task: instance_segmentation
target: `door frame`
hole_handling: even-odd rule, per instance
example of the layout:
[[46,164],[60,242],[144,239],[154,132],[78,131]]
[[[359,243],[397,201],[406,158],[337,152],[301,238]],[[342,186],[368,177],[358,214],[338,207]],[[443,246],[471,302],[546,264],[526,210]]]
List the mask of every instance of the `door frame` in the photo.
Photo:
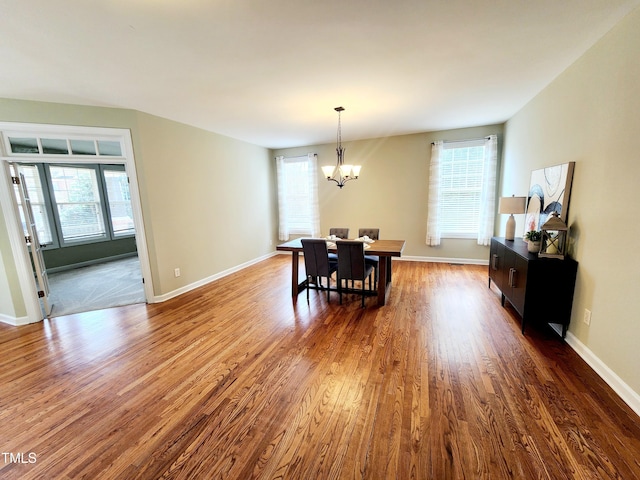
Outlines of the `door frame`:
[[[73,158],[67,155],[38,158],[45,163],[63,163],[77,164],[98,163],[123,164],[129,179],[129,187],[134,225],[136,230],[135,236],[141,270],[144,281],[143,286],[147,303],[154,303],[154,292],[141,204],[139,188],[130,129],[39,124],[0,122],[0,132],[36,136],[47,134],[58,136],[95,138],[121,140],[124,150],[122,157],[103,157]],[[16,318],[17,324],[35,323],[43,319],[32,267],[23,233],[17,204],[13,190],[9,166],[10,162],[17,163],[33,161],[33,157],[9,156],[4,141],[0,148],[2,167],[0,171],[0,202],[7,226],[10,243],[16,266],[17,274],[27,314],[25,318]]]

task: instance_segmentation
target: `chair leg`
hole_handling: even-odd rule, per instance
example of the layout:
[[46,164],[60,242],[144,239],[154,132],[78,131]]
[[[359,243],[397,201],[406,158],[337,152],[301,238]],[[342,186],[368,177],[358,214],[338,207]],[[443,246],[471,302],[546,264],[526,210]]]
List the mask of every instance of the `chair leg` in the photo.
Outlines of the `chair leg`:
[[310,285],[309,276],[307,276],[307,280],[306,293],[307,302],[309,303],[309,295]]
[[342,280],[339,278],[337,279],[338,285],[339,299],[339,303],[342,304]]
[[327,302],[331,301],[330,300],[330,292],[331,276],[327,277]]
[[362,293],[361,291],[362,298],[361,303],[362,301],[362,308],[365,308],[365,283],[366,279],[363,278],[362,283]]

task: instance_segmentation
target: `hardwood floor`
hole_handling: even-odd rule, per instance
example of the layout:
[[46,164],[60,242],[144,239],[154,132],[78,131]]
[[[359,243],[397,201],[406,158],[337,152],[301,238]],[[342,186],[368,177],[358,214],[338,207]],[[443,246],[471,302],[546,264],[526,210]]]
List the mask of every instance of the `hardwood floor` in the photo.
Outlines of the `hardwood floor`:
[[640,479],[640,420],[568,346],[544,329],[531,327],[523,337],[514,310],[501,308],[498,290],[487,288],[487,267],[394,261],[394,285],[387,306],[377,308],[373,297],[362,310],[358,296],[346,296],[342,306],[333,292],[328,305],[325,293],[312,291],[309,305],[303,293],[295,304],[290,297],[290,256],[280,255],[163,304],[131,306],[69,316],[22,327],[0,326],[0,453],[0,477],[4,479],[264,478],[531,479]]

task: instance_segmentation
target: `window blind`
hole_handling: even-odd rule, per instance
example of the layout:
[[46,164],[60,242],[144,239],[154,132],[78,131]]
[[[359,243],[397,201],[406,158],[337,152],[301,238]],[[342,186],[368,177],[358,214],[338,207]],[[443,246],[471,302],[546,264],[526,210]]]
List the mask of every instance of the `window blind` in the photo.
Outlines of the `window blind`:
[[440,182],[439,215],[442,236],[469,238],[476,236],[479,228],[479,224],[484,166],[484,145],[463,146],[463,142],[458,142],[452,145],[445,145],[443,149],[440,168]]

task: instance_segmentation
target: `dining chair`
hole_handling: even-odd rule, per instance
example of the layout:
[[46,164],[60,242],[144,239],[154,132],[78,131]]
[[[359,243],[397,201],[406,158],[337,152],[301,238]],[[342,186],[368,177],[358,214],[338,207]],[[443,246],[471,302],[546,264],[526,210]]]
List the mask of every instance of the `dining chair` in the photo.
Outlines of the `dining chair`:
[[330,260],[327,248],[327,242],[323,239],[301,239],[307,280],[307,301],[309,301],[309,296],[310,284],[313,283],[316,289],[323,290],[322,280],[323,276],[327,278],[327,301],[329,301],[330,295],[331,275],[338,270],[337,260]]
[[337,238],[342,239],[348,239],[349,237],[349,228],[330,228],[329,233],[329,235],[335,235]]
[[[358,235],[359,238],[366,236],[373,240],[379,240],[379,228],[359,228]],[[373,266],[375,270],[374,280],[375,286],[377,289],[378,275],[379,257],[372,255],[365,255],[365,262]]]
[[369,277],[369,286],[371,289],[371,275],[373,271],[373,266],[365,264],[364,243],[360,241],[339,240],[336,241],[338,260],[337,280],[340,303],[342,304],[343,281],[351,280],[352,282],[356,280],[361,282],[362,309],[365,307],[365,280]]
[[[340,239],[348,239],[349,237],[349,228],[330,228],[329,233],[330,236],[334,236]],[[337,254],[335,253],[330,252],[329,255],[329,259],[332,261],[336,261],[337,263]]]
[[362,237],[367,236],[371,239],[374,240],[378,240],[379,238],[379,228],[360,228],[359,230],[358,237]]

